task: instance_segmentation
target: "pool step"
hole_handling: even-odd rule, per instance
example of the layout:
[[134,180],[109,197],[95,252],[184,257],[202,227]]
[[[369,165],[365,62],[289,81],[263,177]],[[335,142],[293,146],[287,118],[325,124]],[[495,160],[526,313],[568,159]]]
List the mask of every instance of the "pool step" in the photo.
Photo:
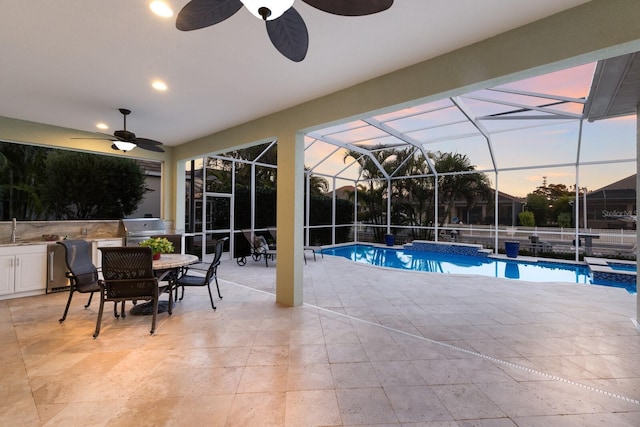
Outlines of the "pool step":
[[628,261],[590,257],[585,257],[584,260],[588,265],[594,280],[606,281],[622,283],[636,283],[636,272],[632,270],[619,270],[614,268],[615,265],[625,265],[631,267],[636,267],[636,262],[632,261]]

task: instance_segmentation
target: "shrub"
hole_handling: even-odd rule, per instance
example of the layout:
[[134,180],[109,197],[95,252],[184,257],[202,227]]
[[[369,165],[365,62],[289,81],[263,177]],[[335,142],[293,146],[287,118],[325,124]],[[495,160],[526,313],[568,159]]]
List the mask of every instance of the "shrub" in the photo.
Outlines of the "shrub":
[[533,227],[536,225],[535,222],[535,217],[533,212],[527,211],[523,211],[525,212],[520,212],[518,216],[519,218],[520,225],[526,227]]

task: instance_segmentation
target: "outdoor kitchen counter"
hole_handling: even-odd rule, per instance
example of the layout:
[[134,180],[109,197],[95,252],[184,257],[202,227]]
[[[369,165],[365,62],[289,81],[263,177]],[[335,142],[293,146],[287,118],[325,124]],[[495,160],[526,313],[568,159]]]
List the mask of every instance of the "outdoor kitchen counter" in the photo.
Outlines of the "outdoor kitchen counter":
[[[42,245],[55,244],[56,240],[52,241],[45,240],[41,239],[37,240],[27,240],[21,241],[19,240],[14,243],[2,241],[0,241],[0,247],[22,246],[37,245]],[[75,238],[85,240],[89,242],[111,242],[117,240],[122,241],[122,237],[99,237],[95,238],[89,237],[84,238]],[[56,241],[64,240],[62,238]]]

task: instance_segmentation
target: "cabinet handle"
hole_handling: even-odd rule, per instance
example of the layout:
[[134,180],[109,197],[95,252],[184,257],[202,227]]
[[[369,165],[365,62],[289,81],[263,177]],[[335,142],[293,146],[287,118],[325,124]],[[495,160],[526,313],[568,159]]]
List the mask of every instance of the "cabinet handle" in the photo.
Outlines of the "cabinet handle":
[[20,261],[19,263],[20,258],[16,258],[16,267],[19,267],[20,263]]
[[53,270],[54,270],[53,266],[54,258],[54,252],[52,251],[50,252],[49,253],[49,281],[52,282],[54,281],[54,274]]

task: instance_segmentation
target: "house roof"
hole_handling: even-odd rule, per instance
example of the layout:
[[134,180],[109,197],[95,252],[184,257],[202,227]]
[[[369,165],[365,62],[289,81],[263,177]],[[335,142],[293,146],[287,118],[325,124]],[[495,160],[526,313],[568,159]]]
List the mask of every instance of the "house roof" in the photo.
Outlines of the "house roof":
[[608,191],[613,190],[625,190],[632,189],[635,191],[636,187],[637,173],[612,183],[606,186],[594,191],[600,191],[604,190]]
[[637,174],[633,174],[633,175],[612,183],[606,186],[587,194],[588,199],[614,199],[635,200],[636,196],[636,186]]

